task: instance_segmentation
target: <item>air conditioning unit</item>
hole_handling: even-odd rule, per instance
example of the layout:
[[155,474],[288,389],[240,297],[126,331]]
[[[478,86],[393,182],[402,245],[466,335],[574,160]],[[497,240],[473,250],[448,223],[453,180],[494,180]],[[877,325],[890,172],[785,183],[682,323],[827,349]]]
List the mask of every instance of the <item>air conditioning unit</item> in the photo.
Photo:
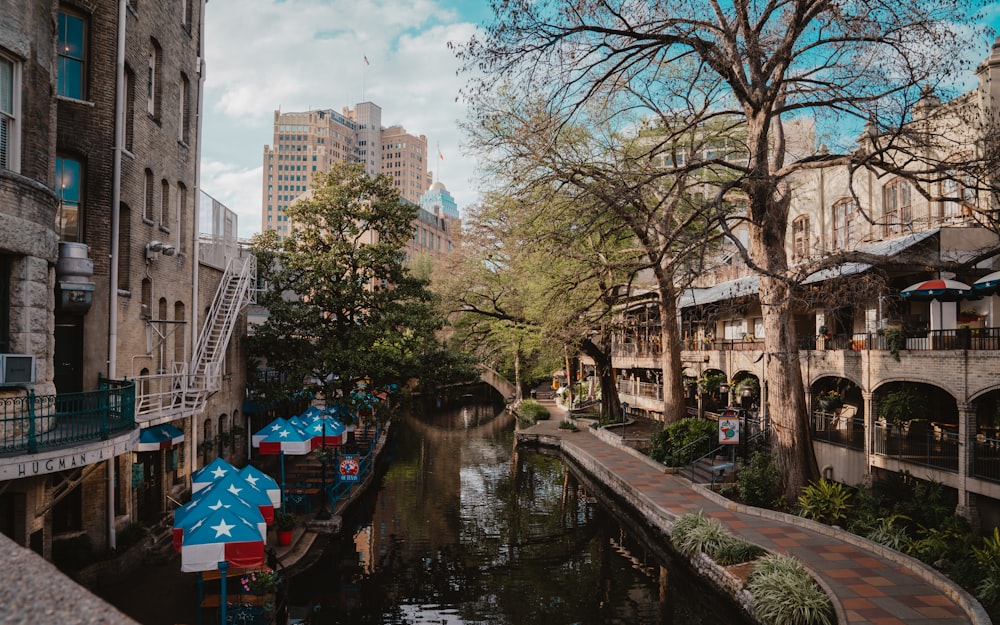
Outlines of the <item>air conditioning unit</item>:
[[0,354],[0,384],[8,385],[31,384],[35,383],[35,356],[22,354]]

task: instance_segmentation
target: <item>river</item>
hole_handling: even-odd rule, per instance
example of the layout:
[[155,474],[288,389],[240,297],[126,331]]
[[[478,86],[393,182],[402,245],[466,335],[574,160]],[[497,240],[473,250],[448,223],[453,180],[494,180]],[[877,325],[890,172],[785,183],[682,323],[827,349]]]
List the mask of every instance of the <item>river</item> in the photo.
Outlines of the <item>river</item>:
[[661,543],[634,519],[614,516],[577,475],[558,458],[514,448],[515,419],[499,405],[466,397],[466,402],[399,418],[394,424],[386,463],[377,484],[351,508],[341,532],[314,567],[290,580],[290,603],[310,613],[310,623],[569,625],[578,623],[672,625],[742,624],[746,622],[729,600],[719,596],[671,559]]

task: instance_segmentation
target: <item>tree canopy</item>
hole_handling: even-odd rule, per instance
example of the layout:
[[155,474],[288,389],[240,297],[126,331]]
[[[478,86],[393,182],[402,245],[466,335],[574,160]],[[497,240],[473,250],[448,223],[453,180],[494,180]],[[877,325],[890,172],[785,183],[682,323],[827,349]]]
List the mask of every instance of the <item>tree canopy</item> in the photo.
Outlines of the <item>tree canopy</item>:
[[314,190],[287,210],[292,225],[290,234],[281,238],[272,230],[254,238],[253,249],[258,258],[259,276],[265,286],[259,302],[267,309],[267,321],[252,328],[249,344],[251,365],[280,373],[255,384],[255,392],[270,400],[296,395],[308,386],[320,391],[332,403],[350,404],[352,392],[361,380],[376,386],[409,383],[412,379],[441,383],[455,377],[466,380],[472,372],[460,359],[445,351],[435,336],[443,324],[426,281],[412,276],[405,264],[404,245],[413,236],[412,223],[417,207],[403,202],[388,175],[367,176],[360,164],[338,163],[327,172],[316,173]]

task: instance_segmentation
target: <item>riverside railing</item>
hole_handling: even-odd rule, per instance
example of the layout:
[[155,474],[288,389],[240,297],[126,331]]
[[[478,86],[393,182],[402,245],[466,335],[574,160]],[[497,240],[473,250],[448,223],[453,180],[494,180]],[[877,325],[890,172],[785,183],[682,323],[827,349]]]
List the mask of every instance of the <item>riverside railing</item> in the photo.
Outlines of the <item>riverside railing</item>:
[[864,448],[865,432],[864,418],[857,416],[851,417],[839,416],[836,412],[820,410],[813,410],[812,440],[817,440],[836,445],[844,446],[853,449],[860,450]]
[[135,428],[135,383],[130,380],[112,380],[102,379],[98,390],[54,395],[37,395],[29,390],[25,395],[0,399],[0,453],[36,453],[43,449],[108,439],[112,436]]
[[926,422],[912,421],[906,424],[900,425],[878,422],[874,423],[873,453],[893,458],[899,461],[952,471],[958,471],[959,438],[957,433],[927,426]]

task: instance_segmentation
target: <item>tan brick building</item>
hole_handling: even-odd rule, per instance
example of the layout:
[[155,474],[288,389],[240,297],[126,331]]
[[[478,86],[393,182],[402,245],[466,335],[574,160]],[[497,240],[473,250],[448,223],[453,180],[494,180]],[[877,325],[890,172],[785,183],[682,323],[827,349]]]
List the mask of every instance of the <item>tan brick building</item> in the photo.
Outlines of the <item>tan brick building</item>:
[[[154,524],[189,487],[189,475],[200,463],[198,440],[224,438],[229,454],[242,449],[233,442],[233,424],[239,423],[246,378],[236,347],[226,354],[228,337],[241,334],[242,317],[219,320],[219,284],[253,271],[235,247],[219,262],[199,263],[199,113],[201,99],[204,2],[165,3],[104,0],[44,1],[27,3],[3,2],[0,29],[0,228],[8,234],[0,238],[0,355],[10,366],[0,382],[0,451],[0,532],[54,560],[65,546],[84,535],[98,554],[116,545],[116,532],[135,520]],[[225,344],[201,340],[213,324],[225,326]],[[155,433],[176,432],[166,445],[152,445],[146,438]]]

